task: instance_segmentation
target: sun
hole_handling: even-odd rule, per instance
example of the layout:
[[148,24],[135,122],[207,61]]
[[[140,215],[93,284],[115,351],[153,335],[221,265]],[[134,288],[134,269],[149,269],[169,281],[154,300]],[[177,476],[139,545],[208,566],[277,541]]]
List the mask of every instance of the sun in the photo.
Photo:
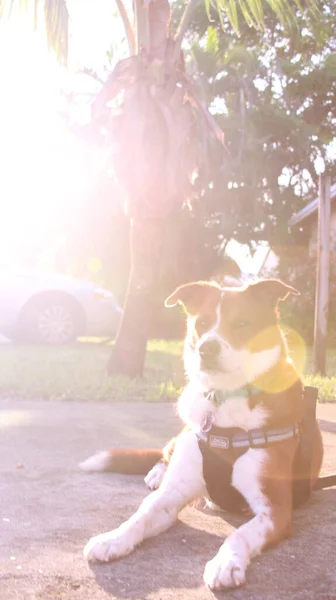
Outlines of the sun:
[[57,66],[53,60],[42,48],[41,40],[22,23],[18,22],[13,24],[4,21],[1,25],[0,46],[0,74],[2,85],[2,92],[0,98],[0,158],[2,175],[0,181],[0,205],[1,211],[0,234],[0,246],[1,256],[13,252],[14,248],[37,235],[45,225],[47,197],[54,195],[54,178],[50,178],[50,167],[53,149],[50,142],[53,125],[52,113],[55,107],[57,80]]
[[12,20],[0,22],[0,77],[1,83],[0,106],[0,162],[1,166],[0,191],[0,263],[24,255],[27,249],[41,248],[46,251],[62,237],[72,209],[80,200],[95,173],[94,165],[101,159],[95,160],[94,149],[85,147],[83,143],[69,132],[59,113],[60,90],[73,81],[76,73],[80,67],[103,68],[107,50],[111,43],[121,41],[123,33],[111,7],[110,0],[69,0],[70,22],[70,62],[68,71],[58,65],[55,57],[47,48],[44,31],[32,31],[31,22],[18,14]]
[[0,96],[0,161],[1,167],[0,190],[0,262],[12,260],[38,247],[45,251],[61,235],[66,223],[69,207],[74,202],[85,186],[88,158],[78,140],[68,132],[65,124],[59,114],[60,89],[65,75],[52,54],[47,51],[44,38],[33,32],[26,22],[1,22],[0,49],[0,75],[2,92]]

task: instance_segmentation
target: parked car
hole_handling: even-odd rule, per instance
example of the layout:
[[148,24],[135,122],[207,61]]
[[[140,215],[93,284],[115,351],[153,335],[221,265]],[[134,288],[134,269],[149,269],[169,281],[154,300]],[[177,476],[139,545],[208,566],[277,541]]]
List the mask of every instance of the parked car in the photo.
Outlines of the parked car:
[[76,279],[56,273],[48,273],[33,269],[20,269],[0,264],[0,331],[7,337],[11,339],[47,344],[61,345],[75,341],[78,336],[112,336],[116,334],[122,311],[114,296],[111,292],[92,283]]

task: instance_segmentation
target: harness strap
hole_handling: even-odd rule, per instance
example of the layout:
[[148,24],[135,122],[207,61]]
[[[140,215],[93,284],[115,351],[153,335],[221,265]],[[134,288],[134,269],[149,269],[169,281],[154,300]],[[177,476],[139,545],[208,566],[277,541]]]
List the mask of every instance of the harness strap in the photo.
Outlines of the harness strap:
[[235,448],[247,448],[264,447],[272,443],[279,442],[299,435],[299,427],[296,423],[292,427],[268,429],[254,429],[246,431],[242,429],[235,428],[235,432],[232,431],[232,428],[221,428],[213,426],[214,418],[214,413],[208,413],[202,428],[195,431],[196,436],[211,447],[224,449]]

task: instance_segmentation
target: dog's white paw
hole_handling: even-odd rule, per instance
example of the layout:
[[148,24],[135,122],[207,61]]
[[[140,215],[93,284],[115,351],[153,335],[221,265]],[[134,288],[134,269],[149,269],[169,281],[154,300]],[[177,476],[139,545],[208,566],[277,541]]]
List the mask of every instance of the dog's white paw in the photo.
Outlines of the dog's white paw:
[[150,490],[154,490],[158,489],[161,484],[167,469],[166,464],[162,462],[158,462],[149,472],[146,476],[144,480],[147,486]]
[[238,587],[244,584],[246,580],[245,576],[246,566],[243,561],[239,556],[228,549],[221,549],[213,559],[206,564],[204,574],[204,583],[212,590],[217,590],[221,588],[231,588]]
[[121,532],[119,528],[112,531],[101,534],[91,538],[84,548],[84,556],[88,561],[95,562],[107,562],[112,561],[127,555],[133,550],[134,546],[133,540],[130,532]]

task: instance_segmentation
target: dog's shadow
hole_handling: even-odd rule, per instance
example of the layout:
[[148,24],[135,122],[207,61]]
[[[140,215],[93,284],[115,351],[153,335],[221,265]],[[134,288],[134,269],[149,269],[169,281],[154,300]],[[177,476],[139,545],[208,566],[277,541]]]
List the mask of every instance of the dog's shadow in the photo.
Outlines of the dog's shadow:
[[[169,590],[171,598],[184,598],[183,590],[191,596],[191,590],[201,588],[203,584],[203,573],[206,562],[213,558],[223,542],[223,537],[220,532],[216,533],[197,528],[197,521],[204,519],[204,512],[210,513],[199,508],[191,512],[186,521],[194,521],[194,524],[179,521],[171,529],[157,537],[147,540],[130,555],[107,565],[92,564],[90,567],[95,576],[97,583],[107,593],[115,598],[144,600],[159,590]],[[235,527],[247,519],[229,516],[225,513],[225,521],[230,521]],[[202,598],[214,598],[213,593],[205,588]],[[224,514],[211,511],[210,520],[215,516],[221,520]],[[236,590],[230,598],[238,598]]]
[[[331,553],[336,549],[331,539],[335,540],[336,529],[334,510],[336,495],[335,488],[314,494],[311,500],[302,508],[294,512],[294,536],[258,557],[248,569],[248,587],[214,594],[203,586],[203,573],[205,565],[217,552],[227,533],[248,520],[247,516],[236,515],[199,509],[187,509],[187,515],[172,528],[159,536],[146,541],[133,553],[125,558],[106,565],[91,565],[97,584],[109,595],[117,599],[131,600],[153,598],[188,598],[210,599],[215,596],[221,599],[238,600],[249,598],[256,600],[274,597],[278,600],[294,598],[305,590],[316,590],[316,597],[330,597],[318,595],[333,588],[330,579],[330,564],[322,552],[327,534]],[[315,559],[321,551],[321,560]]]

